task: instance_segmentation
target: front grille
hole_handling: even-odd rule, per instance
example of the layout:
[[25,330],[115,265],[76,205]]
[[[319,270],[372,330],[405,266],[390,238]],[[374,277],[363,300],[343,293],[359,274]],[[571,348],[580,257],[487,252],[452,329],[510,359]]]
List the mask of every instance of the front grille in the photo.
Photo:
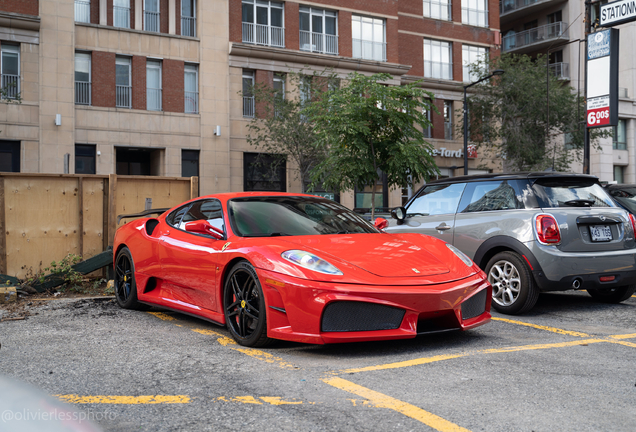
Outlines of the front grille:
[[386,330],[397,329],[401,324],[405,311],[398,308],[377,304],[371,303],[347,301],[338,301],[328,304],[325,308],[322,319],[321,330],[324,332],[344,332],[363,331]]
[[462,320],[465,320],[476,317],[480,315],[485,311],[486,305],[487,289],[484,289],[481,291],[462,303],[461,307],[462,315]]

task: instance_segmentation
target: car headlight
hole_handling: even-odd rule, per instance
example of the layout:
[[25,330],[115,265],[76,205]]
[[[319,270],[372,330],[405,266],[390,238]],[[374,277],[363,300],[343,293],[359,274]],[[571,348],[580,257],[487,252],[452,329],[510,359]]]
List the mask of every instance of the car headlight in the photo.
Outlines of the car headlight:
[[447,243],[446,245],[463,263],[470,267],[474,265],[473,261],[466,255],[453,245]]
[[311,253],[300,250],[289,250],[282,253],[281,257],[297,265],[317,272],[334,275],[343,275],[342,271],[337,268],[328,262]]

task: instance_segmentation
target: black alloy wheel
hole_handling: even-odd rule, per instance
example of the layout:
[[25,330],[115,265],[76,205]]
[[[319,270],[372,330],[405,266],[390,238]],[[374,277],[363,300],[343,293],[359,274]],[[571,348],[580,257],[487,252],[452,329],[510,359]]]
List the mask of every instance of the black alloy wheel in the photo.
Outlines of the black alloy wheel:
[[118,252],[115,262],[115,272],[114,285],[116,301],[120,307],[128,309],[141,310],[146,310],[150,308],[138,301],[135,277],[134,263],[129,249],[125,247]]
[[272,341],[267,337],[266,314],[264,296],[256,272],[251,264],[246,261],[242,261],[233,266],[225,279],[224,294],[224,307],[226,322],[229,330],[233,337],[240,345],[252,347],[260,347],[268,344]]

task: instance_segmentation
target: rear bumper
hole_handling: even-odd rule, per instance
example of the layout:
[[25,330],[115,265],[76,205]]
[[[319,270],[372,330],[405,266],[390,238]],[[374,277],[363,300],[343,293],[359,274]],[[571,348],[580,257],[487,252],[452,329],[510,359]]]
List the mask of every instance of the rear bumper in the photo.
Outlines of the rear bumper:
[[419,333],[432,332],[456,329],[465,330],[487,323],[490,319],[490,306],[492,289],[481,272],[460,281],[429,286],[379,286],[325,283],[300,279],[264,270],[256,269],[265,295],[267,310],[268,336],[272,338],[318,344],[413,338]]

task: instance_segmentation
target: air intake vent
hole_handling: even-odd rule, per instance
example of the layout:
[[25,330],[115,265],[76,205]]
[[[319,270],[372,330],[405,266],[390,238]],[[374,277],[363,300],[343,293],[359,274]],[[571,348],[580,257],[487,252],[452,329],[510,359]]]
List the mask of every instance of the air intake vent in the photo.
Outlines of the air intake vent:
[[462,320],[465,320],[476,317],[480,315],[485,311],[486,305],[487,289],[484,289],[481,291],[462,303],[461,307],[462,315]]
[[326,306],[323,314],[321,330],[324,332],[342,332],[365,331],[386,330],[397,329],[401,324],[405,311],[401,309],[372,303],[345,301],[332,302]]

